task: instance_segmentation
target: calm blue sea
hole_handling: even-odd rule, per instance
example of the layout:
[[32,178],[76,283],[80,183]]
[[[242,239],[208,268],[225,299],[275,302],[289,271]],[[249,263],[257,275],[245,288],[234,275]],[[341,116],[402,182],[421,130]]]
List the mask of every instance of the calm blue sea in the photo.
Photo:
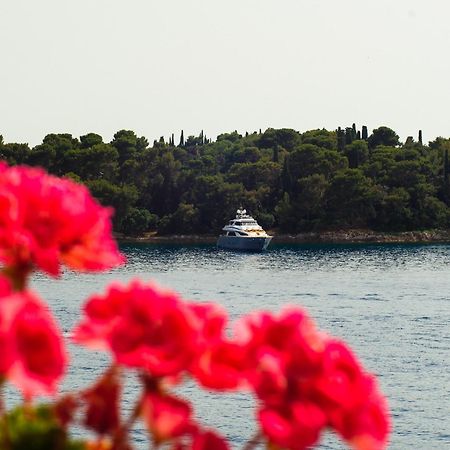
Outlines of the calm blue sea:
[[[127,245],[122,248],[128,259],[126,266],[109,273],[97,275],[81,275],[68,272],[56,283],[41,275],[34,277],[33,285],[50,304],[64,331],[69,332],[80,317],[80,305],[89,294],[102,291],[108,282],[117,279],[125,281],[137,277],[158,282],[177,291],[185,298],[197,300],[214,300],[225,306],[233,319],[255,309],[278,310],[288,304],[300,305],[306,308],[322,328],[350,343],[369,370],[377,374],[383,391],[389,397],[394,427],[390,449],[442,449],[450,446],[450,245],[326,245],[271,246],[267,252],[260,254],[237,253],[217,250],[214,246],[184,246]],[[252,400],[245,394],[226,395],[206,394],[189,385],[181,391],[195,403],[197,415],[204,423],[217,428],[229,438],[236,449],[255,431]],[[71,346],[72,364],[64,385],[65,390],[77,389],[93,380],[108,363],[107,356]],[[137,393],[135,380],[130,375],[123,407],[128,410]],[[320,449],[346,449],[333,434],[324,437]],[[139,426],[132,434],[136,448],[147,448],[145,432]]]

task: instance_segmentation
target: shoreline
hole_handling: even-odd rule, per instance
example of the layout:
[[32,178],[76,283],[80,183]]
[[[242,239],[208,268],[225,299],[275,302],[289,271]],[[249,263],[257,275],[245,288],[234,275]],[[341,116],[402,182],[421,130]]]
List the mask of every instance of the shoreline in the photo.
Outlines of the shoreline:
[[[371,230],[351,229],[349,230],[341,230],[317,232],[309,232],[294,234],[280,234],[268,232],[268,234],[273,236],[272,244],[370,244],[397,243],[397,244],[418,243],[428,244],[435,243],[450,243],[450,229],[440,230],[413,231],[399,232],[378,232]],[[117,241],[122,244],[132,243],[153,244],[211,244],[216,243],[218,235],[170,235],[166,236],[146,235],[148,236],[135,237],[116,236]]]

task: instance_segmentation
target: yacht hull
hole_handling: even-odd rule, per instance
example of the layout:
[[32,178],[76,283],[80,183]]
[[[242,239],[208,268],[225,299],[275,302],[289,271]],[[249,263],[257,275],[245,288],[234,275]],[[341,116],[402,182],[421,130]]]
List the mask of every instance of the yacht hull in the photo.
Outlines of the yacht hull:
[[266,250],[272,238],[271,236],[266,237],[236,236],[219,236],[217,243],[217,247],[227,249],[247,251],[261,251]]

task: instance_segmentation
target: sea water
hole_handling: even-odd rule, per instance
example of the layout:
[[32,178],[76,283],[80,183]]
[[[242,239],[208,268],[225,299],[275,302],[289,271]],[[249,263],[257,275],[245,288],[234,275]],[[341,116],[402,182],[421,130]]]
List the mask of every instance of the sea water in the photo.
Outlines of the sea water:
[[[392,414],[393,426],[390,449],[420,448],[429,449],[450,449],[450,245],[323,245],[271,246],[267,252],[256,254],[231,252],[217,249],[213,246],[185,246],[127,245],[122,247],[128,261],[125,266],[104,274],[77,274],[67,271],[58,282],[37,274],[33,280],[33,286],[49,304],[67,336],[80,318],[80,307],[90,294],[104,291],[106,285],[113,280],[127,281],[134,278],[155,281],[164,287],[174,289],[187,299],[198,301],[216,301],[227,309],[232,320],[254,310],[277,311],[287,305],[303,306],[323,329],[349,343],[363,362],[366,368],[377,375],[382,390],[388,398]],[[178,394],[188,397],[195,406],[196,418],[207,426],[216,428],[228,438],[234,448],[239,448],[255,433],[254,403],[246,393],[222,394],[203,392],[192,383],[182,387]],[[71,365],[63,386],[64,392],[79,389],[93,382],[109,363],[108,355],[70,345]],[[129,374],[122,408],[128,412],[138,394],[138,382]],[[138,424],[131,435],[136,448],[148,448],[146,433],[142,424]],[[334,434],[324,435],[320,448],[327,449],[347,448]],[[7,393],[14,400],[15,392]]]

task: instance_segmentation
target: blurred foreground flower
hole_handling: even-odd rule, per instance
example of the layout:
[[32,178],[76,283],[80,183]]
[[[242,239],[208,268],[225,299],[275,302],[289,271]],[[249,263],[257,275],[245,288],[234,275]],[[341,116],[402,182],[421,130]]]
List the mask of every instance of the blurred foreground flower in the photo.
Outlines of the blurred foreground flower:
[[87,271],[95,271],[108,269],[116,266],[124,261],[111,235],[110,217],[113,210],[100,206],[92,197],[87,188],[67,179],[61,179],[47,174],[41,169],[25,167],[9,167],[0,162],[0,259],[6,266],[26,270],[34,266],[54,276],[59,275],[61,262],[74,270]]
[[26,398],[41,394],[54,394],[57,383],[63,375],[66,363],[66,355],[60,332],[47,308],[36,295],[29,291],[24,291],[19,293],[11,291],[7,296],[4,291],[0,299],[0,374],[7,378],[18,387]]

